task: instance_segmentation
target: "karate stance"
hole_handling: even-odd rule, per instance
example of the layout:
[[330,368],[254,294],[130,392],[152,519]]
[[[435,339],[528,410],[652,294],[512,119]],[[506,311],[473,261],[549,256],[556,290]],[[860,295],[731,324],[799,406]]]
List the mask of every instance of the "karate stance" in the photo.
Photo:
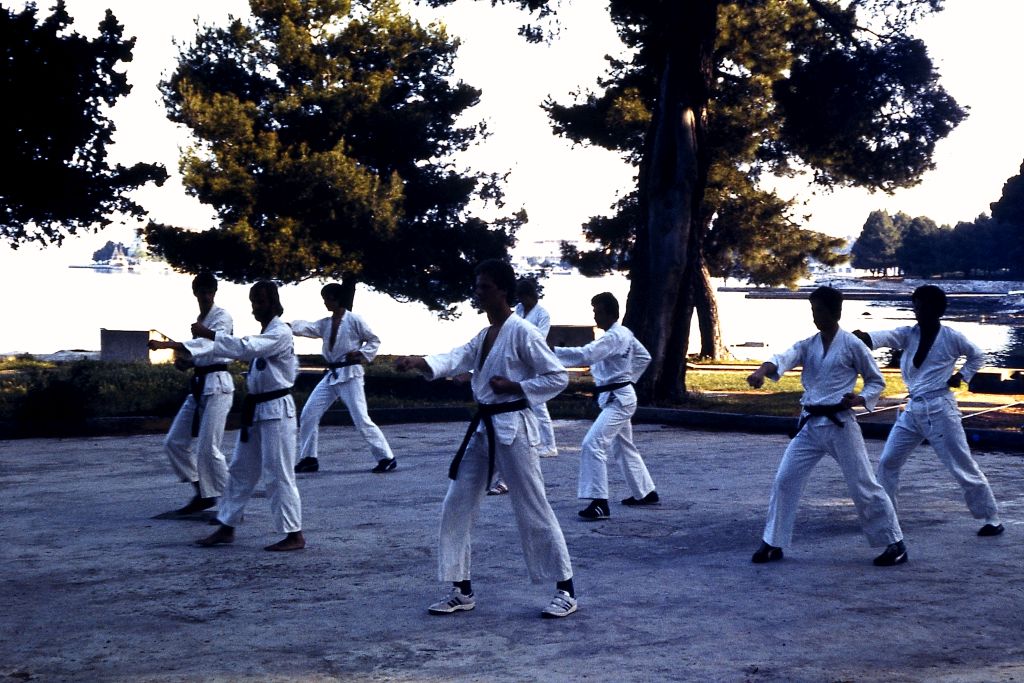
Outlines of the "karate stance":
[[209,357],[222,357],[251,362],[247,378],[247,393],[243,407],[242,426],[229,468],[228,482],[219,507],[217,530],[196,543],[204,547],[232,543],[234,539],[234,528],[241,520],[245,507],[264,473],[275,530],[287,536],[280,541],[264,548],[269,551],[290,551],[305,548],[305,542],[301,529],[301,502],[294,475],[296,432],[296,410],[291,391],[298,369],[291,329],[279,318],[283,313],[276,284],[269,281],[260,281],[253,285],[249,294],[253,315],[262,327],[261,334],[238,337],[213,330],[200,323],[191,326],[195,339],[183,343],[171,342],[169,347],[192,356],[198,363]]
[[[546,341],[550,330],[550,316],[544,307],[539,304],[539,297],[536,283],[530,279],[519,279],[516,288],[516,295],[519,302],[514,309],[515,314],[535,326]],[[540,434],[539,457],[556,457],[558,453],[551,419],[546,402],[531,406],[536,417]],[[507,493],[508,488],[498,471],[487,495],[501,495]]]
[[[811,470],[824,455],[831,455],[840,466],[866,536],[873,547],[886,546],[886,550],[873,560],[876,566],[893,566],[907,561],[908,555],[892,502],[872,474],[862,433],[851,408],[858,405],[873,410],[885,385],[877,365],[865,346],[851,333],[839,328],[842,305],[842,293],[830,287],[818,287],[810,296],[813,321],[819,333],[802,341],[763,364],[746,379],[752,388],[761,388],[766,376],[776,382],[786,371],[802,365],[802,411],[796,434],[785,451],[772,487],[767,520],[761,545],[751,558],[755,564],[783,559],[783,547],[790,545],[801,495]],[[861,394],[853,392],[858,373],[864,378]]]
[[609,518],[607,462],[610,456],[619,462],[623,476],[632,495],[621,501],[623,505],[632,506],[658,504],[659,497],[643,459],[633,443],[631,421],[638,404],[633,383],[638,380],[651,361],[651,356],[629,329],[618,323],[619,305],[613,294],[604,291],[591,299],[596,326],[605,331],[600,338],[582,347],[554,347],[554,353],[565,366],[589,366],[595,382],[601,412],[583,439],[578,484],[578,498],[591,500],[590,504],[577,514],[590,522]]
[[[987,479],[971,455],[955,396],[949,389],[970,380],[984,364],[982,351],[958,332],[939,323],[946,309],[946,295],[938,286],[926,285],[915,289],[912,301],[917,324],[880,332],[853,332],[870,348],[886,347],[903,350],[900,362],[902,375],[910,394],[906,409],[901,412],[886,441],[877,470],[877,478],[896,506],[901,469],[914,449],[927,439],[939,458],[962,488],[967,506],[974,518],[985,520],[978,532],[978,536],[997,536],[1005,530],[999,519],[997,504]],[[959,372],[954,368],[961,357],[967,357]]]
[[397,370],[418,370],[430,379],[455,376],[473,370],[472,390],[479,409],[449,470],[450,484],[442,507],[439,548],[439,579],[454,584],[449,597],[430,606],[428,612],[439,615],[474,609],[475,599],[471,586],[471,530],[496,464],[509,482],[511,501],[529,574],[533,582],[556,581],[556,593],[541,615],[547,618],[566,617],[577,610],[570,558],[560,526],[548,502],[536,448],[539,438],[536,416],[528,407],[550,400],[568,386],[567,372],[553,355],[537,329],[512,313],[507,299],[515,293],[515,274],[507,263],[494,259],[481,262],[476,268],[475,297],[491,324],[465,345],[447,353],[421,357],[402,357],[396,360]]
[[365,398],[363,361],[370,362],[375,358],[381,342],[361,317],[345,309],[342,303],[343,289],[340,284],[332,283],[322,287],[321,294],[324,304],[331,316],[312,322],[298,320],[291,323],[293,335],[323,339],[322,353],[327,363],[327,372],[310,395],[301,413],[299,437],[299,461],[295,467],[295,472],[315,472],[319,470],[318,453],[319,423],[324,414],[336,400],[342,400],[356,428],[369,445],[371,455],[378,464],[370,470],[375,473],[392,472],[398,464],[381,430],[370,419]]
[[[233,402],[234,383],[227,365],[228,358],[211,357],[192,366],[189,393],[178,412],[164,441],[164,447],[173,469],[183,482],[190,482],[194,488],[194,496],[186,505],[174,512],[178,515],[189,515],[214,507],[227,482],[227,463],[221,448],[227,417]],[[227,311],[214,304],[218,284],[214,274],[205,271],[196,275],[192,282],[192,290],[199,307],[198,321],[209,328],[229,334],[233,332],[233,321]],[[148,344],[151,350],[171,347],[168,342],[152,340]]]

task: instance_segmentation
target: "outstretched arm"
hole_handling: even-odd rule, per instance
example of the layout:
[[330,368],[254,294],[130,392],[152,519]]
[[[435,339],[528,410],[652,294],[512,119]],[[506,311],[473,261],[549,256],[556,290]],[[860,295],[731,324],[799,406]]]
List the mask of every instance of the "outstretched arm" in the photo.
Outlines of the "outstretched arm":
[[764,381],[766,377],[773,377],[777,375],[778,371],[778,367],[770,361],[766,361],[756,370],[747,377],[747,384],[753,388],[758,389],[764,385]]

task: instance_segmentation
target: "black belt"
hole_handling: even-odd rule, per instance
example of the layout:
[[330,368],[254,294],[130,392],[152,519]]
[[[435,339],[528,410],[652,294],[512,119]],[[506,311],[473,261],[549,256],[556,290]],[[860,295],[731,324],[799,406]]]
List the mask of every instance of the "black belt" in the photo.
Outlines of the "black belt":
[[203,366],[193,366],[193,374],[190,380],[190,392],[195,402],[195,409],[193,415],[191,427],[191,435],[193,438],[198,437],[199,433],[203,409],[200,400],[205,387],[206,376],[214,372],[228,371],[228,364],[215,364]]
[[523,410],[529,407],[528,401],[524,398],[510,402],[491,404],[478,403],[476,412],[471,421],[464,439],[450,465],[448,475],[451,480],[457,479],[458,469],[467,449],[470,439],[482,421],[486,429],[488,444],[488,476],[485,482],[485,489],[489,487],[493,476],[495,460],[495,439],[493,422],[491,418],[495,415]]
[[241,442],[248,442],[248,428],[254,424],[256,406],[261,403],[280,398],[289,395],[291,391],[291,387],[262,393],[247,394],[243,400],[242,409],[242,423],[240,439]]
[[[634,384],[632,381],[625,381],[603,385],[599,385],[594,388],[594,393],[597,394],[614,391]],[[614,399],[613,395],[610,399]]]
[[326,369],[325,374],[329,374],[332,378],[336,378],[336,370],[342,368],[357,365],[361,362],[358,360],[347,360],[339,362],[329,363],[326,364]]
[[840,428],[844,428],[843,422],[838,419],[836,415],[849,409],[844,403],[829,405],[809,405],[803,406],[804,415],[800,418],[796,429],[790,433],[790,438],[794,438],[803,428],[811,417],[824,416]]

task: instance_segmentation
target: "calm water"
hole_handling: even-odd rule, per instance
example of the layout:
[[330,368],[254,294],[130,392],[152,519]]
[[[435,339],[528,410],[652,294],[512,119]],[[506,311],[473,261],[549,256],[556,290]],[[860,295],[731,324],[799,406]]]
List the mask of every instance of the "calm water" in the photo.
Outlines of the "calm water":
[[[187,338],[197,310],[190,292],[191,277],[171,272],[109,273],[51,265],[42,255],[28,253],[18,260],[18,269],[6,268],[5,324],[0,330],[0,352],[50,353],[70,349],[99,350],[100,329],[155,329],[175,339]],[[360,288],[354,306],[382,339],[381,353],[394,354],[441,352],[463,343],[485,325],[485,318],[465,304],[460,318],[443,322],[419,304],[396,302],[389,297]],[[761,360],[795,341],[814,333],[806,300],[745,299],[743,292],[719,292],[719,305],[726,344],[761,343],[765,346],[732,348],[738,357]],[[1024,329],[1001,317],[993,323],[993,305],[952,303],[949,324],[965,333],[989,354],[990,364],[1019,367],[1024,363]],[[554,324],[592,325],[589,297],[600,291],[611,291],[624,303],[629,283],[623,276],[612,276],[594,280],[575,275],[552,275],[544,283],[543,305],[549,310]],[[913,317],[907,306],[889,302],[847,301],[844,305],[843,327],[870,331],[908,323]],[[320,282],[308,282],[281,290],[286,319],[316,319],[326,314],[319,296]],[[222,283],[217,302],[234,316],[237,334],[258,333],[258,325],[251,316],[246,286]],[[297,350],[301,353],[319,352],[319,341],[298,339]]]

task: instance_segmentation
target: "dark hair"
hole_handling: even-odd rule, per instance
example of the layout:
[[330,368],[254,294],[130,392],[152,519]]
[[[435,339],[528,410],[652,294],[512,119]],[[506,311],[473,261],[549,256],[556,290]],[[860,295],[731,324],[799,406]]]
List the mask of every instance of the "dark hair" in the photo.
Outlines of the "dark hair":
[[594,296],[591,300],[592,306],[599,307],[613,315],[617,321],[619,317],[619,304],[615,296],[609,292],[603,292]]
[[928,317],[940,318],[945,312],[947,307],[947,299],[946,295],[942,289],[935,285],[924,285],[915,289],[912,296],[912,301],[919,303],[923,313]]
[[218,287],[218,282],[215,276],[212,272],[203,270],[196,274],[192,282],[192,289],[194,290],[199,289],[216,291]]
[[506,301],[510,304],[515,303],[516,283],[516,277],[513,268],[508,262],[498,259],[487,259],[478,263],[473,271],[476,276],[484,275],[490,278],[498,289],[506,292]]
[[825,306],[837,319],[841,318],[843,297],[841,291],[827,286],[821,286],[816,289],[810,294],[809,299],[812,302],[817,302]]
[[516,293],[519,297],[526,296],[533,298],[539,298],[540,294],[538,285],[536,281],[533,277],[522,277],[517,282],[516,289]]
[[344,300],[344,287],[338,283],[330,283],[321,288],[321,296],[325,299],[329,298],[340,302]]
[[268,297],[275,310],[275,315],[279,316],[283,315],[284,311],[283,307],[280,302],[278,286],[275,282],[268,280],[261,280],[252,285],[250,289],[250,298],[257,292],[262,292]]

